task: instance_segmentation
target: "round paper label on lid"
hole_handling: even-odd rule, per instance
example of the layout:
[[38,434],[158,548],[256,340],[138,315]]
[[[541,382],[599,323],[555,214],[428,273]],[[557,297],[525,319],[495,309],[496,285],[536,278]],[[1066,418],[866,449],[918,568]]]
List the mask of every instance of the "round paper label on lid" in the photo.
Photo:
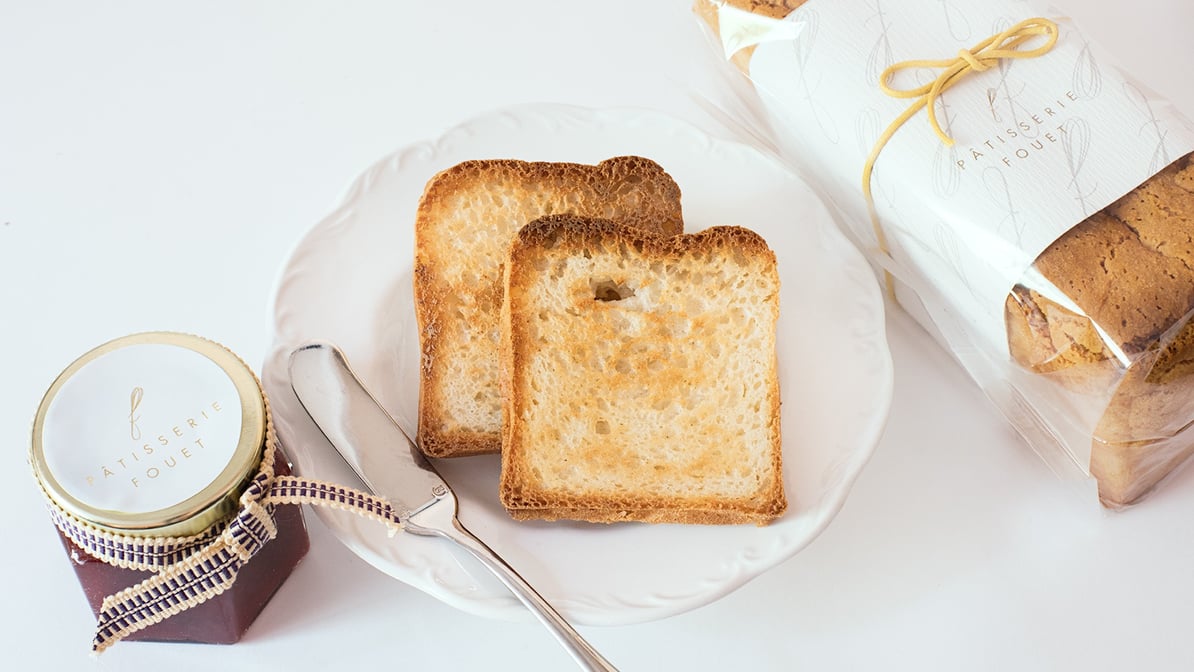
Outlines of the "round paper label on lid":
[[149,343],[118,348],[87,363],[64,382],[48,406],[42,426],[42,451],[46,467],[64,493],[90,509],[128,514],[140,514],[166,510],[197,495],[215,481],[235,457],[242,430],[242,406],[237,387],[222,367],[201,353],[174,345]]

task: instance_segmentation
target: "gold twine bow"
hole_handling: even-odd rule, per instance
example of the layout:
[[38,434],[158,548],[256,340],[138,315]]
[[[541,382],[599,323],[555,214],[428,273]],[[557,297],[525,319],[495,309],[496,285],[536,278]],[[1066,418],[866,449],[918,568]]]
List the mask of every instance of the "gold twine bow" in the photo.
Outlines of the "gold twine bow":
[[[936,135],[948,146],[953,146],[954,140],[944,132],[937,119],[936,100],[947,90],[973,72],[984,72],[1005,59],[1019,59],[1039,57],[1052,49],[1058,40],[1058,25],[1052,21],[1040,17],[1025,20],[980,42],[970,49],[961,49],[955,59],[927,60],[909,60],[891,65],[881,73],[879,84],[882,91],[889,96],[902,99],[918,99],[892,122],[880,136],[863,168],[862,184],[869,213],[880,251],[890,257],[890,250],[876,211],[871,186],[873,170],[879,155],[898,129],[922,109],[927,109],[928,120]],[[942,69],[941,74],[931,83],[911,89],[896,89],[888,83],[898,71],[915,68]],[[1036,48],[1021,50],[1021,46],[1039,36],[1045,36],[1045,42]],[[890,296],[895,297],[893,279],[889,271],[885,271],[886,288]]]

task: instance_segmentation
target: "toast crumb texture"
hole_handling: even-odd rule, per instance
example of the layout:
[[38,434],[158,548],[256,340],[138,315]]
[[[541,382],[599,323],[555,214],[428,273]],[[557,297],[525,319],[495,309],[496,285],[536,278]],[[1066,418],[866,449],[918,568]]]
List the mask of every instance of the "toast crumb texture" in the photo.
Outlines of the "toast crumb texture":
[[500,494],[512,518],[575,519],[596,522],[634,521],[719,524],[771,522],[787,509],[783,485],[775,330],[778,316],[779,282],[774,254],[759,235],[740,227],[716,227],[694,234],[665,238],[600,220],[563,216],[543,218],[520,231],[511,247],[503,314],[504,442]]
[[466,161],[438,173],[428,182],[417,209],[414,281],[415,305],[420,334],[421,353],[418,446],[431,457],[451,457],[500,451],[501,403],[498,379],[499,316],[502,297],[503,270],[510,240],[521,227],[540,216],[563,213],[605,218],[670,236],[682,232],[679,186],[657,163],[641,157],[621,156],[593,165],[502,160]]

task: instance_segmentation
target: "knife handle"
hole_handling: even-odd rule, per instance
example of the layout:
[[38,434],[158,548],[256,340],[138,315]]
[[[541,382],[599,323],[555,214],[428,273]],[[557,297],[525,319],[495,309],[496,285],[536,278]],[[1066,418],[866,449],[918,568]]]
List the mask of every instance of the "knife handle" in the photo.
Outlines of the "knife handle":
[[495,552],[463,526],[458,519],[453,518],[451,528],[441,527],[435,532],[455,542],[474,556],[504,584],[546,627],[583,669],[606,672],[618,672],[616,668],[602,656],[522,577]]

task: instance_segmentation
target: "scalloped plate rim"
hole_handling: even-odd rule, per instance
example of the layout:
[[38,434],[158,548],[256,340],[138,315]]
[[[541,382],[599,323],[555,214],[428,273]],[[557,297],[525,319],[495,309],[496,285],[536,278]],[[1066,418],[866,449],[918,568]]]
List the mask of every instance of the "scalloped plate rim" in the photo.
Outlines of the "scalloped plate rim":
[[[698,588],[686,595],[645,595],[632,599],[608,599],[603,603],[552,596],[551,600],[576,623],[591,625],[618,625],[642,622],[677,614],[713,601],[729,593],[803,549],[823,531],[842,508],[854,484],[869,461],[882,434],[891,405],[893,368],[885,337],[884,308],[877,283],[864,258],[832,223],[826,211],[826,223],[820,231],[842,255],[849,287],[859,292],[872,310],[868,316],[875,331],[871,337],[877,347],[874,405],[861,415],[871,420],[853,438],[861,448],[852,455],[840,485],[818,501],[816,519],[798,535],[783,534],[772,537],[775,553],[761,553],[755,548],[745,549],[725,572],[701,579]],[[746,148],[739,143],[712,137],[692,125],[650,110],[631,108],[590,109],[563,105],[532,104],[498,109],[456,124],[434,139],[416,142],[391,152],[374,162],[347,186],[338,205],[295,242],[276,275],[269,305],[271,344],[263,371],[263,384],[274,375],[272,363],[286,348],[279,340],[282,330],[279,300],[296,265],[309,251],[309,246],[323,231],[350,216],[354,204],[367,195],[383,172],[397,168],[417,158],[440,153],[474,129],[502,118],[527,119],[535,115],[582,124],[616,124],[627,120],[665,122],[711,145]],[[356,546],[334,522],[337,515],[314,507],[320,519],[340,541],[371,565],[459,609],[482,616],[525,621],[530,616],[512,596],[463,595],[437,578],[437,565],[397,561],[376,555]],[[290,418],[278,413],[279,432],[287,436],[294,430]],[[775,158],[746,147],[784,172],[788,172]]]

